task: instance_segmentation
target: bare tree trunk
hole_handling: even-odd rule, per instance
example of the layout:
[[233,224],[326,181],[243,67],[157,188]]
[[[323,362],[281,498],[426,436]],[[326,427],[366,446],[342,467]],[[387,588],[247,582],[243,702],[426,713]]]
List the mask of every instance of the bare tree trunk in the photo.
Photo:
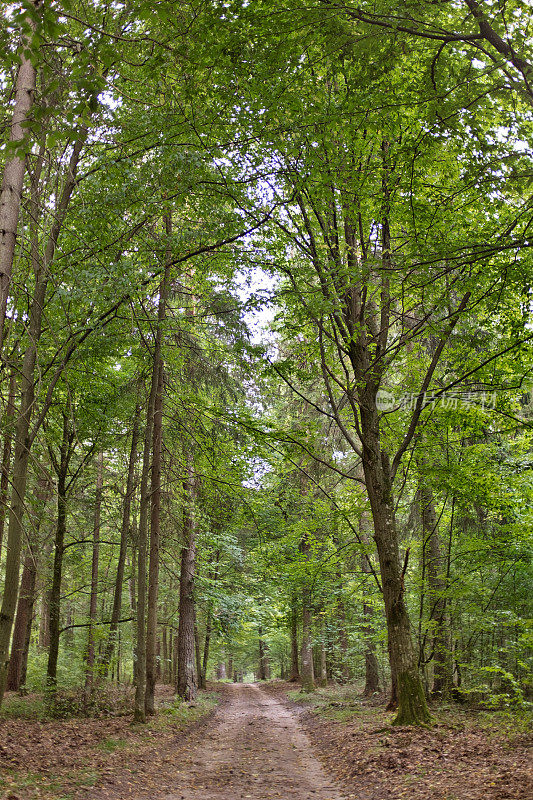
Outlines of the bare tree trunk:
[[315,687],[311,631],[312,623],[312,616],[309,604],[309,591],[305,588],[302,593],[302,630],[301,661],[302,665],[301,674],[302,686],[303,690],[309,692],[313,691]]
[[151,495],[150,553],[149,564],[149,571],[146,646],[146,670],[145,711],[146,715],[153,715],[155,711],[156,658],[157,620],[159,569],[161,475],[162,417],[162,401],[163,365],[159,357],[156,365],[154,362],[154,372],[157,368],[157,378],[154,408]]
[[[124,574],[130,525],[132,499],[135,489],[135,467],[137,456],[137,450],[139,434],[139,421],[142,407],[138,404],[135,410],[126,484],[126,489],[123,503],[119,554],[118,558],[112,611],[111,615],[108,641],[102,661],[102,673],[106,673],[112,658],[116,640],[122,604],[122,595],[124,579]],[[135,612],[133,605],[131,610]]]
[[422,486],[420,490],[420,499],[424,548],[428,552],[427,564],[429,599],[430,605],[429,614],[430,622],[434,623],[432,642],[434,669],[433,685],[432,694],[442,698],[449,697],[453,687],[451,646],[447,608],[447,593],[446,567],[440,544],[437,516],[432,492],[428,487]]
[[[231,649],[228,656],[227,667],[227,674],[229,679],[233,681],[233,655]],[[267,659],[266,669],[267,680],[269,676],[268,660]]]
[[36,496],[39,504],[31,539],[27,547],[23,569],[16,614],[7,680],[7,689],[11,691],[17,691],[25,684],[34,605],[36,597],[36,591],[38,560],[38,554],[41,548],[40,535],[41,524],[46,512],[46,504],[50,496],[52,488],[48,479],[39,478]]
[[202,661],[200,643],[200,638],[196,618],[196,614],[195,612],[194,629],[195,648],[196,670],[198,688],[203,688],[203,684],[204,682],[202,674]]
[[[163,413],[163,369],[162,348],[163,328],[166,312],[170,267],[172,252],[167,248],[165,269],[159,290],[158,314],[156,335],[153,358],[153,367],[152,384],[154,388],[152,464],[151,482],[150,547],[146,641],[146,665],[145,714],[151,715],[155,714],[155,688],[157,677],[156,651],[159,566],[161,496],[162,417]],[[170,213],[164,217],[165,232],[168,237],[172,234],[172,223]]]
[[[9,646],[18,593],[21,550],[22,546],[24,507],[30,449],[38,431],[37,424],[30,432],[30,427],[34,404],[34,386],[37,349],[41,334],[43,313],[49,276],[48,270],[53,258],[72,193],[76,184],[76,173],[82,150],[88,134],[88,128],[83,127],[74,145],[61,195],[57,205],[42,264],[38,260],[38,234],[35,222],[38,218],[37,185],[32,186],[32,258],[36,283],[30,312],[28,344],[24,356],[21,372],[21,400],[15,428],[15,448],[12,472],[12,487],[8,529],[4,590],[0,618],[0,706],[3,698],[7,674]],[[46,401],[40,417],[41,422],[51,401],[50,396]]]
[[375,408],[370,415],[367,410],[361,415],[365,428],[364,457],[363,462],[365,481],[371,506],[374,526],[374,536],[378,553],[388,631],[388,641],[392,678],[396,683],[398,699],[398,713],[394,723],[405,725],[428,722],[430,717],[421,680],[417,668],[417,662],[412,641],[409,618],[404,595],[404,582],[408,553],[401,568],[399,549],[387,458],[379,446],[377,414]]
[[18,691],[22,684],[24,654],[28,628],[28,623],[31,627],[31,621],[35,596],[36,572],[36,566],[35,557],[30,546],[26,551],[17,607],[17,612],[15,621],[6,688],[9,691]]
[[179,696],[186,700],[195,700],[197,692],[197,686],[195,674],[194,615],[194,590],[196,547],[196,526],[194,506],[195,484],[194,465],[192,459],[192,454],[187,453],[187,478],[184,484],[184,498],[183,529],[184,541],[181,556],[179,618],[178,641],[178,678],[177,691]]
[[167,626],[164,624],[162,634],[162,673],[161,677],[162,683],[166,685],[169,683],[168,676],[168,654],[167,631]]
[[291,668],[289,678],[289,682],[298,682],[300,679],[299,660],[298,637],[297,601],[295,595],[293,595],[291,600],[290,623],[291,647]]
[[[213,606],[213,602],[210,598],[208,605],[206,621],[206,626],[201,674],[199,677],[199,688],[206,689],[206,681],[210,642],[212,628]],[[215,554],[215,562],[213,576],[213,584],[216,585],[218,579],[220,552],[218,549]]]
[[0,616],[0,705],[2,701],[7,674],[9,646],[19,587],[19,576],[23,531],[24,504],[26,491],[27,474],[31,442],[29,434],[34,401],[34,373],[37,353],[36,344],[40,337],[42,313],[45,298],[46,282],[38,277],[30,320],[30,341],[24,357],[21,379],[21,398],[15,433],[15,449],[12,472],[12,489],[8,528],[4,591]]
[[175,685],[174,677],[173,672],[173,656],[174,658],[173,649],[173,627],[168,627],[167,635],[168,647],[167,675],[167,684],[172,686]]
[[[380,692],[379,671],[379,666],[376,653],[375,634],[373,622],[374,609],[370,603],[363,601],[363,634],[365,645],[365,684],[363,695],[367,697],[372,695],[376,692]],[[367,546],[370,542],[369,531],[372,526],[368,517],[368,512],[363,511],[360,516],[359,527],[361,541]],[[370,575],[372,571],[368,555],[363,554],[361,558],[361,569],[363,574]],[[396,697],[392,703],[396,704]]]
[[11,655],[7,677],[7,690],[16,692],[25,684],[28,665],[28,657],[35,600],[37,595],[36,588],[37,581],[38,555],[41,549],[40,532],[42,522],[46,512],[46,504],[51,495],[52,489],[50,481],[46,478],[39,478],[36,496],[39,503],[34,529],[26,551],[17,607],[17,614],[13,631],[13,640],[11,646]]
[[178,637],[176,634],[173,638],[172,666],[172,682],[174,686],[177,686],[178,672]]
[[[340,652],[340,676],[343,682],[348,682],[351,677],[351,672],[349,656],[349,642],[346,621],[346,610],[344,601],[342,595],[343,589],[342,574],[339,566],[336,573],[337,593],[336,610],[338,643]],[[338,544],[337,539],[335,541],[336,547]]]
[[[381,448],[380,421],[377,404],[377,392],[380,384],[383,361],[371,354],[370,337],[376,335],[378,353],[386,349],[389,333],[391,306],[389,287],[393,270],[390,225],[390,178],[389,145],[385,139],[382,143],[382,187],[381,238],[383,274],[381,280],[379,331],[374,330],[377,320],[369,319],[365,327],[359,327],[356,342],[350,346],[350,357],[358,385],[357,396],[359,408],[363,471],[373,519],[374,537],[378,554],[388,634],[388,643],[393,689],[397,691],[398,711],[394,724],[418,724],[428,722],[430,718],[423,687],[418,670],[411,634],[408,610],[405,601],[404,581],[407,564],[407,554],[402,568],[400,557],[392,489],[392,474],[388,453]],[[352,315],[349,321],[350,329],[357,317]]]
[[[302,689],[307,692],[315,691],[315,685],[312,640],[312,626],[311,595],[306,576],[302,588],[302,631],[301,654],[301,671]],[[309,541],[305,535],[300,544],[301,551],[307,560],[309,552]]]
[[266,647],[263,636],[263,631],[262,626],[259,626],[258,631],[259,655],[259,680],[268,680],[268,660]]
[[319,685],[323,687],[327,686],[327,662],[325,641],[326,633],[326,625],[323,616],[321,616],[320,630],[319,653],[320,660],[319,661],[320,668],[319,675]]
[[[36,71],[33,60],[35,56],[31,51],[31,42],[36,26],[32,14],[28,14],[25,21],[29,26],[29,32],[25,34],[19,51],[20,62],[15,86],[13,110],[10,126],[10,142],[20,146],[15,152],[14,156],[5,162],[0,196],[0,354],[3,347],[7,308],[16,243],[17,232],[26,164],[24,143],[28,135],[26,124],[33,104],[36,85]],[[40,0],[33,0],[32,5],[36,11],[42,6]]]
[[134,659],[134,679],[135,687],[134,718],[136,722],[145,722],[146,648],[145,624],[146,610],[146,576],[148,532],[148,506],[150,499],[148,486],[150,467],[150,458],[152,441],[153,416],[155,393],[155,385],[153,379],[147,405],[144,439],[142,472],[141,477],[137,556],[137,564],[136,641]]
[[12,369],[10,374],[8,396],[5,412],[4,425],[4,444],[2,454],[2,460],[0,478],[0,558],[2,549],[7,505],[9,493],[9,477],[11,461],[13,433],[12,429],[15,410],[15,397],[16,383],[14,370]]
[[95,650],[94,633],[94,627],[96,623],[97,613],[98,579],[101,513],[103,489],[103,452],[99,452],[97,459],[97,475],[94,514],[91,583],[89,613],[88,639],[86,660],[85,693],[85,699],[92,690],[94,678]]
[[57,668],[59,649],[60,627],[60,608],[62,573],[67,512],[67,478],[69,463],[73,452],[72,445],[74,438],[67,413],[63,411],[63,430],[59,462],[51,449],[49,450],[58,479],[57,486],[57,519],[54,548],[54,558],[52,582],[50,593],[49,605],[50,619],[49,623],[50,641],[47,669],[47,685],[51,691],[55,692],[57,681]]
[[[51,574],[51,556],[53,545],[51,533],[45,537],[45,541],[42,553],[42,564],[37,576],[38,587],[37,594],[40,598],[38,617],[39,621],[38,638],[38,647],[40,651],[48,650],[50,642],[49,639],[49,592],[48,585]],[[54,487],[50,486],[50,490],[53,497]]]
[[206,689],[206,681],[210,642],[212,623],[212,615],[213,611],[210,603],[208,607],[206,622],[206,626],[201,673],[199,677],[199,688]]

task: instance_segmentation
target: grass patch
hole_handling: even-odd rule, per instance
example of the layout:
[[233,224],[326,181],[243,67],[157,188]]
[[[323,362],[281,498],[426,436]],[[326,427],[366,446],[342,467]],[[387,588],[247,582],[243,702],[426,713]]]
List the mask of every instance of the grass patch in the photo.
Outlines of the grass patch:
[[[341,722],[347,722],[368,711],[361,700],[356,688],[352,686],[339,686],[335,685],[317,689],[313,692],[305,692],[300,689],[288,692],[288,697],[296,703],[305,705],[311,709],[318,715],[324,718]],[[375,715],[375,709],[372,713]]]
[[94,786],[97,782],[100,776],[97,770],[89,768],[87,768],[80,773],[76,773],[75,782],[77,786],[82,787],[87,787]]
[[110,753],[114,752],[119,749],[122,749],[128,745],[127,741],[123,739],[115,739],[110,737],[103,740],[97,745],[97,749]]
[[71,800],[72,794],[70,793],[65,794],[63,781],[60,779],[48,777],[38,773],[17,771],[5,772],[0,779],[0,790],[6,794],[11,792],[18,797],[21,795],[29,800],[31,798],[52,797],[56,800]]
[[514,738],[517,736],[530,734],[533,728],[533,710],[529,709],[518,709],[514,711],[509,710],[483,711],[479,713],[478,720],[481,727],[488,731],[490,735],[505,738]]
[[160,710],[159,714],[151,719],[149,723],[150,727],[157,727],[163,723],[163,725],[170,721],[180,727],[185,727],[195,722],[205,715],[213,710],[218,704],[219,700],[219,695],[215,692],[203,691],[198,694],[197,700],[190,702],[184,701],[178,698],[170,705]]
[[21,696],[13,693],[6,695],[0,711],[0,718],[7,719],[17,719],[44,720],[50,717],[45,700],[44,696],[37,694],[32,694],[25,696]]

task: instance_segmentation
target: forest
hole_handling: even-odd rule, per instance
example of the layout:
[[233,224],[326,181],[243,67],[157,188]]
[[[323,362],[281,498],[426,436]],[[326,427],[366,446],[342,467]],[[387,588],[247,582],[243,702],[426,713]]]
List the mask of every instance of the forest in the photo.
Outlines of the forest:
[[132,0],[2,0],[0,32],[1,152],[0,257],[0,793],[11,799],[275,798],[444,800],[525,798],[533,783],[526,750],[533,709],[532,545],[533,541],[533,15],[530,0]]

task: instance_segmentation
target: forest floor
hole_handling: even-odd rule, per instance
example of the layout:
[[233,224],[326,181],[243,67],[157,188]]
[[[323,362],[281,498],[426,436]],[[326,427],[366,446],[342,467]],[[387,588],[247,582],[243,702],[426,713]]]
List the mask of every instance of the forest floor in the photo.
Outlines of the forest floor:
[[177,703],[171,686],[157,686],[156,691],[158,713],[144,725],[134,724],[129,709],[134,705],[131,687],[106,694],[100,701],[106,712],[100,716],[77,716],[71,714],[77,698],[62,697],[62,710],[67,718],[59,719],[49,717],[42,695],[23,696],[7,693],[0,717],[0,800],[71,800],[92,797],[96,786],[122,786],[120,797],[128,798],[137,797],[137,790],[148,789],[174,764],[177,749],[190,733],[206,726],[219,701],[218,687],[210,686],[210,691],[200,693],[196,703]]
[[346,800],[357,796],[340,792],[313,753],[307,736],[284,701],[251,684],[221,684],[222,701],[214,711],[183,731],[168,722],[158,726],[162,713],[145,730],[131,725],[131,718],[32,722],[12,719],[0,722],[0,757],[4,764],[4,799],[77,800],[239,800],[244,797],[259,800],[309,800]]
[[116,717],[55,719],[20,719],[21,713],[36,708],[33,698],[9,699],[0,722],[0,797],[12,800],[240,800],[248,797],[254,800],[403,800],[522,800],[533,795],[533,777],[528,750],[531,740],[517,721],[450,708],[436,714],[436,724],[428,729],[394,728],[379,699],[364,702],[354,687],[330,687],[305,696],[291,684],[274,682],[267,684],[218,684],[216,692],[202,693],[196,704],[175,704],[170,687],[159,689],[160,713],[145,726],[137,726],[117,708]]
[[353,686],[322,688],[310,695],[295,690],[294,684],[272,683],[266,689],[275,696],[283,698],[299,715],[300,721],[326,768],[349,791],[355,792],[358,800],[512,800],[533,799],[533,767],[532,750],[533,738],[529,719],[493,712],[479,712],[454,705],[432,709],[434,724],[428,728],[394,727],[390,724],[394,715],[383,711],[386,698],[380,697],[366,701]]

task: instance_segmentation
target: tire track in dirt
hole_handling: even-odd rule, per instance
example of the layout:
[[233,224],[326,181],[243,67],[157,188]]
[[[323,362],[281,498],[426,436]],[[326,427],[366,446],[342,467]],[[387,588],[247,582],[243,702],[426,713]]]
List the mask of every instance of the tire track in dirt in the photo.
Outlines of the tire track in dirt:
[[213,800],[324,800],[347,800],[347,796],[325,771],[314,754],[309,740],[291,711],[254,684],[234,684],[227,687],[227,700],[216,712],[207,727],[188,738],[185,747],[178,746],[174,755],[166,753],[165,769],[159,781],[152,775],[145,791],[130,772],[131,783],[126,779],[113,786],[91,791],[83,795],[94,800]]

